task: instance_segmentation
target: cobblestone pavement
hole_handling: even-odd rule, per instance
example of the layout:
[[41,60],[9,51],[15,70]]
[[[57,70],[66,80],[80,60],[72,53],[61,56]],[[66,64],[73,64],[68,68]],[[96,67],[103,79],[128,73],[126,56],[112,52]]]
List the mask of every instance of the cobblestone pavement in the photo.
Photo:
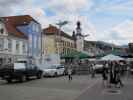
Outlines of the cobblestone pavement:
[[0,81],[0,100],[74,100],[81,94],[88,89],[92,87],[100,80],[99,77],[92,79],[88,76],[81,75],[79,76],[73,76],[73,80],[71,82],[69,81],[68,80],[67,76],[65,76],[54,78],[45,78],[38,80],[34,80],[22,83],[19,83],[15,82],[11,84],[8,84],[4,81]]
[[133,78],[125,78],[123,79],[122,79],[124,83],[124,87],[120,88],[114,88],[116,87],[109,88],[105,88],[102,86],[102,82],[100,81],[92,87],[89,89],[88,89],[78,96],[75,100],[133,100]]
[[37,80],[32,80],[27,82],[21,83],[19,83],[15,82],[11,84],[7,84],[6,82],[1,80],[0,83],[0,100],[41,100],[133,100],[133,78],[123,78],[124,86],[123,88],[104,88],[102,84],[102,80],[100,76],[96,76],[96,78],[92,79],[88,76],[83,75],[75,76],[77,75],[73,76],[73,80],[69,82],[67,76],[58,77],[54,78],[45,78]]

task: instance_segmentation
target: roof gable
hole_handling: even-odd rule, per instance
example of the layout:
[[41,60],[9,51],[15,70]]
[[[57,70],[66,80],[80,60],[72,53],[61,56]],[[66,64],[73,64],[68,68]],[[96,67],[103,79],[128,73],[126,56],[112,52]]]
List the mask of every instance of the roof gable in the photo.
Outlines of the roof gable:
[[24,38],[27,39],[28,38],[25,34],[18,30],[20,29],[16,28],[19,26],[23,26],[28,25],[31,21],[35,21],[36,22],[31,16],[27,15],[24,15],[20,16],[14,16],[2,17],[0,17],[4,20],[5,26],[9,35],[15,36],[20,38]]
[[[59,35],[59,29],[56,27],[52,25],[51,25],[47,28],[43,29],[43,34],[48,35],[55,35],[53,34]],[[61,29],[61,36],[63,36],[72,40],[74,40],[74,38],[63,31]]]

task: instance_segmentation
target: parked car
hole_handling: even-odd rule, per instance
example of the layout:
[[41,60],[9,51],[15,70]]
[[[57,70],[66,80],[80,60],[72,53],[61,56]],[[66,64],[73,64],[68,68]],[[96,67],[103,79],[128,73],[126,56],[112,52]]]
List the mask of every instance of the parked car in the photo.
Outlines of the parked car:
[[130,71],[131,74],[133,74],[133,68],[131,68]]
[[21,82],[28,80],[29,80],[30,77],[34,76],[38,78],[39,80],[41,78],[43,71],[41,70],[36,66],[32,64],[30,65],[27,64],[27,62],[17,62],[13,64],[4,65],[3,68],[0,69],[0,77],[4,80],[5,80],[10,83],[11,82],[13,81],[11,80],[19,80]]
[[43,76],[55,76],[64,75],[65,69],[63,65],[51,65],[53,66],[45,67],[45,69],[43,69]]

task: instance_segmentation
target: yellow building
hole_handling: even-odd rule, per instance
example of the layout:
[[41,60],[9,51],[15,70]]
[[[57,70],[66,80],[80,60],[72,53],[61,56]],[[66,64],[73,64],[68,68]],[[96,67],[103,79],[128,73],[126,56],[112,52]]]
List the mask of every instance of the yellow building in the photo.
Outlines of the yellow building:
[[58,28],[52,25],[49,25],[49,27],[44,29],[43,30],[43,43],[41,44],[43,44],[42,48],[43,46],[43,51],[44,55],[56,54],[60,54],[60,57],[63,57],[64,55],[68,55],[72,53],[74,51],[76,51],[76,38],[73,36],[71,36],[64,32],[59,30]]

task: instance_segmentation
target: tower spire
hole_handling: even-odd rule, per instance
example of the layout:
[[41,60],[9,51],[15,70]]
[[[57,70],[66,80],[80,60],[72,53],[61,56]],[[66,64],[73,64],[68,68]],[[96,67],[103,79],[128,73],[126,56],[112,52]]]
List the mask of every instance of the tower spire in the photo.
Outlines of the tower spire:
[[81,30],[81,25],[80,21],[77,21],[77,23],[76,34],[81,36],[82,34],[81,35],[82,28]]

